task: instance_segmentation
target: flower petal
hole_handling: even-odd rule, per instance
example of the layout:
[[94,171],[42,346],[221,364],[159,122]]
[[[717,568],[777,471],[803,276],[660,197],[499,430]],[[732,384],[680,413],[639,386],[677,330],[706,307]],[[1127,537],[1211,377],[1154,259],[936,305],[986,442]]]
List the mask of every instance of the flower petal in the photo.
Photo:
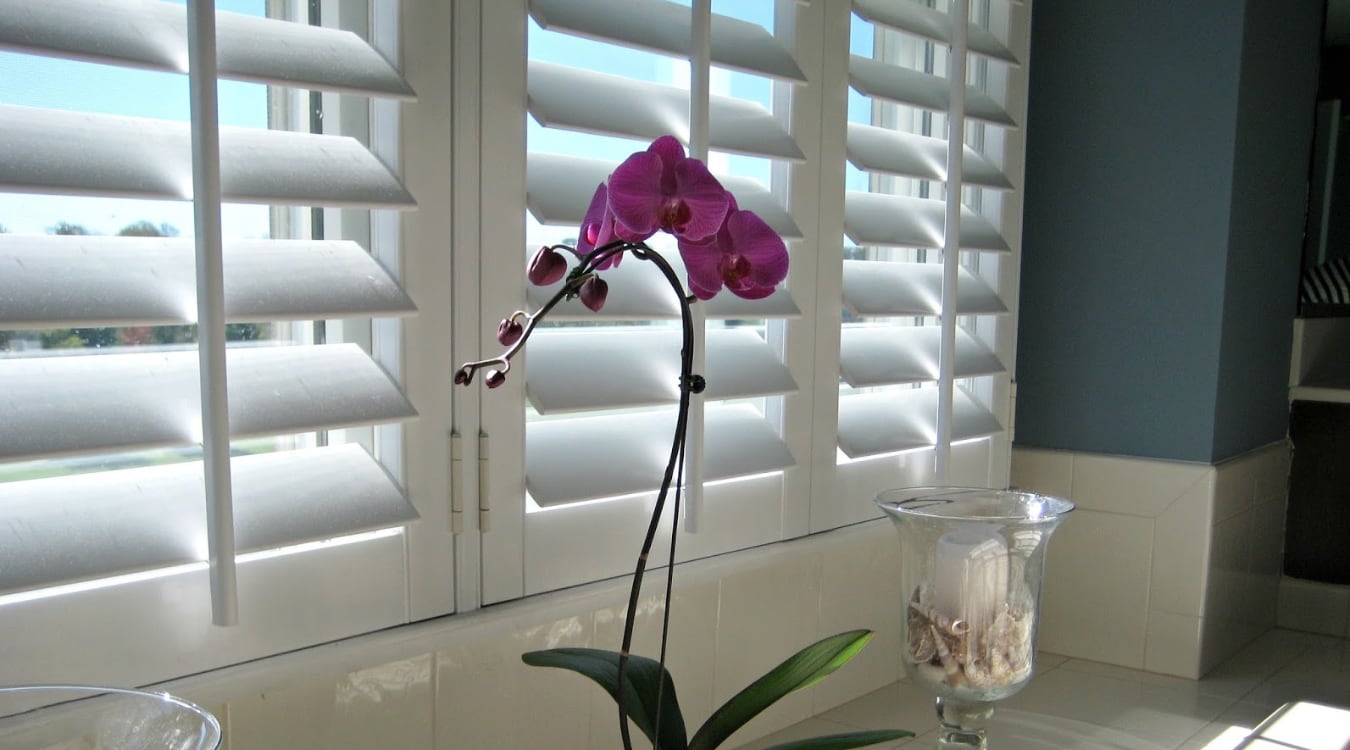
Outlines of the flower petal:
[[682,240],[677,244],[686,269],[690,290],[698,299],[706,300],[712,298],[722,289],[723,280],[720,268],[720,261],[724,254],[715,245],[691,243]]
[[600,234],[604,220],[609,213],[608,202],[608,193],[605,183],[600,183],[596,189],[579,228],[576,250],[577,254],[583,256],[591,252],[594,248],[603,244],[600,240]]
[[687,216],[677,223],[663,228],[683,239],[697,241],[711,236],[717,232],[726,217],[729,203],[727,192],[701,161],[694,159],[686,159],[675,167],[676,189],[674,197],[688,208]]
[[662,159],[657,154],[648,152],[637,152],[628,157],[610,176],[608,182],[609,207],[617,222],[630,234],[644,239],[656,231],[663,199],[661,180]]
[[653,141],[647,151],[660,157],[662,162],[660,186],[663,193],[667,195],[673,194],[676,190],[676,186],[674,168],[687,158],[683,145],[672,135],[664,135]]
[[787,252],[782,238],[756,214],[750,211],[738,211],[727,218],[727,229],[734,252],[747,258],[751,264],[750,276],[757,286],[773,288],[787,277],[789,262]]

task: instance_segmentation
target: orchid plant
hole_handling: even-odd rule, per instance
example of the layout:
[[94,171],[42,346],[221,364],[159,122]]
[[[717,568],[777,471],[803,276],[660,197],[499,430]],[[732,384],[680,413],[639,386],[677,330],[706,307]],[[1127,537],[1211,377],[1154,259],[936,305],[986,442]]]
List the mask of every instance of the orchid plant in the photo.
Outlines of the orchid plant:
[[[538,286],[564,283],[536,312],[516,311],[499,323],[496,340],[506,349],[498,356],[465,364],[455,373],[454,383],[467,386],[481,369],[485,386],[496,388],[504,383],[514,358],[523,348],[537,325],[563,300],[576,298],[593,312],[601,310],[609,289],[600,272],[619,265],[626,254],[656,266],[679,298],[683,337],[677,418],[669,458],[637,560],[629,596],[622,642],[619,652],[590,649],[553,649],[524,654],[526,664],[570,669],[595,681],[617,701],[623,748],[631,750],[630,719],[658,750],[711,750],[783,695],[818,681],[852,658],[870,640],[870,631],[853,631],[826,638],[792,656],[721,706],[689,740],[665,657],[676,534],[671,535],[659,660],[630,655],[638,601],[648,561],[668,497],[673,497],[673,517],[679,515],[690,397],[704,389],[704,379],[692,372],[694,333],[691,305],[726,290],[747,300],[767,297],[787,277],[788,257],[782,238],[754,212],[742,209],[701,160],[689,157],[674,136],[663,136],[622,162],[597,188],[582,221],[576,246],[552,245],[539,248],[527,267],[527,280]],[[844,750],[911,735],[898,729],[848,733],[776,746],[781,750]],[[674,236],[685,269],[688,293],[671,263],[645,242],[659,231]]]

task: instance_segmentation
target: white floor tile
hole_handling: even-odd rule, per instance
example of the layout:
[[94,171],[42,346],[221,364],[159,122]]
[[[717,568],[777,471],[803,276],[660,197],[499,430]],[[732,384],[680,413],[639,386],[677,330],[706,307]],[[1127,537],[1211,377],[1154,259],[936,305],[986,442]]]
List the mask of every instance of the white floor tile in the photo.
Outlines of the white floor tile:
[[1134,680],[1120,679],[1075,671],[1061,667],[1038,676],[1024,691],[1006,701],[1010,707],[1033,713],[1056,716],[1118,729],[1163,747],[1175,748],[1220,715],[1230,702],[1225,699],[1203,695],[1194,689],[1151,685]]
[[[1198,681],[1050,654],[1039,654],[1036,676],[1025,690],[1000,704],[990,728],[990,748],[1001,750],[1235,750],[1268,715],[1285,702],[1299,699],[1350,707],[1350,640],[1276,629],[1259,638]],[[904,728],[918,733],[918,737],[875,747],[917,750],[935,747],[937,732],[932,698],[919,688],[902,680],[743,748],[759,750],[774,744],[854,728]]]

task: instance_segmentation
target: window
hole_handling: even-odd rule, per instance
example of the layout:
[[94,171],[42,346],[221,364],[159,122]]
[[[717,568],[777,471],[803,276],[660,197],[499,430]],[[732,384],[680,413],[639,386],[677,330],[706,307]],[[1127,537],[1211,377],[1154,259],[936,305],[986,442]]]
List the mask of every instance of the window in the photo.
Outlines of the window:
[[[198,333],[223,324],[209,319],[198,329],[197,291],[221,280],[194,262],[194,244],[212,245],[210,193],[199,193],[205,240],[194,228],[194,173],[187,70],[192,30],[184,3],[134,0],[112,7],[80,0],[3,3],[4,84],[0,91],[0,214],[7,231],[0,235],[0,393],[0,527],[0,607],[8,680],[142,684],[408,621],[409,529],[418,515],[402,488],[401,423],[417,415],[400,389],[399,318],[415,311],[398,282],[399,215],[416,204],[386,163],[398,164],[395,107],[414,93],[381,51],[340,25],[370,34],[370,21],[396,17],[392,3],[316,3],[329,18],[268,18],[262,0],[222,0],[215,22],[219,75],[219,161],[206,152],[197,171],[219,165],[225,383],[210,368],[199,386]],[[238,628],[213,628],[206,559],[207,519],[203,474],[211,460],[200,390],[228,398],[229,447],[222,498],[232,501],[232,538],[237,552]]]
[[[710,57],[707,92],[690,82],[701,69],[688,43],[698,12],[683,4],[661,1],[582,3],[531,0],[528,10],[527,110],[512,113],[527,125],[525,176],[528,214],[503,215],[502,224],[526,222],[525,243],[501,296],[537,307],[550,291],[524,287],[523,263],[542,244],[571,243],[592,193],[620,161],[661,134],[675,134],[697,151],[706,144],[708,164],[743,206],[757,211],[787,240],[793,259],[806,257],[801,231],[783,200],[806,157],[793,136],[789,102],[806,77],[793,57],[793,44],[774,33],[781,21],[773,3],[713,3],[708,17]],[[487,429],[494,456],[524,455],[524,469],[493,483],[494,531],[485,537],[487,601],[507,598],[628,572],[655,497],[674,427],[679,343],[677,302],[654,267],[630,258],[608,273],[610,297],[598,315],[572,302],[530,341],[523,393],[524,435],[514,436],[515,413]],[[785,527],[786,474],[799,464],[783,428],[784,401],[800,391],[784,356],[799,309],[788,287],[767,299],[749,303],[726,293],[698,306],[709,386],[701,405],[703,429],[692,429],[690,466],[703,473],[703,498],[689,496],[697,534],[683,534],[679,544],[685,559],[794,536]],[[674,243],[659,235],[652,244],[678,265]]]
[[[847,70],[849,86],[842,292],[844,307],[839,349],[838,442],[840,457],[835,495],[852,507],[836,508],[835,523],[870,516],[874,494],[887,486],[933,484],[1005,485],[1008,471],[1010,377],[1014,339],[1012,305],[1016,287],[1016,243],[1020,235],[1021,120],[1024,110],[1025,73],[1016,62],[1025,58],[1027,10],[1004,0],[971,0],[965,40],[950,39],[960,3],[854,0]],[[949,114],[958,103],[964,110],[962,170],[954,185],[948,183]],[[947,44],[964,41],[970,64],[955,65]],[[949,237],[944,227],[959,209],[959,234]],[[963,73],[965,83],[957,100],[950,79]],[[954,292],[952,303],[944,304],[944,292]]]
[[[594,188],[620,160],[665,132],[678,136],[787,241],[792,271],[774,296],[750,303],[726,294],[698,306],[708,384],[691,452],[695,493],[678,537],[682,560],[788,539],[878,517],[871,499],[883,487],[939,482],[1004,485],[1007,474],[1022,148],[1029,10],[1009,0],[971,2],[960,205],[946,202],[946,114],[950,111],[947,0],[825,2],[700,0],[504,0],[478,4],[414,0],[217,0],[225,356],[239,604],[239,626],[213,627],[206,560],[206,509],[198,378],[195,247],[184,0],[53,0],[0,2],[0,267],[0,650],[9,680],[143,684],[629,572],[663,466],[676,394],[676,305],[654,269],[632,258],[609,272],[610,296],[602,315],[568,309],[532,341],[517,373],[494,391],[451,387],[455,367],[493,350],[498,319],[543,297],[525,283],[525,263],[541,243],[570,242]],[[946,263],[945,213],[960,207],[960,250]],[[943,316],[942,288],[955,278],[957,307]]]

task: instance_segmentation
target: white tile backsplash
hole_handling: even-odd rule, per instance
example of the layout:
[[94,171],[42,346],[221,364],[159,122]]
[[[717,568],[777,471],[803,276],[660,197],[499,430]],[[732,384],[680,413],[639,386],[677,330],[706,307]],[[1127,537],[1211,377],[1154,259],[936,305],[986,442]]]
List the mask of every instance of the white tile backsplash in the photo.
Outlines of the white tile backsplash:
[[1143,669],[1161,674],[1189,677],[1202,673],[1201,655],[1196,645],[1202,642],[1204,621],[1199,615],[1189,615],[1155,610],[1148,613],[1145,641],[1145,655]]
[[1091,510],[1075,510],[1060,526],[1049,544],[1040,629],[1040,646],[1048,651],[1139,668],[1143,667],[1153,533],[1152,520]]
[[[1205,611],[1207,586],[1210,579],[1208,563],[1211,556],[1213,515],[1210,494],[1213,483],[1212,476],[1192,485],[1154,520],[1153,555],[1151,570],[1149,610],[1199,618]],[[1181,575],[1180,571],[1192,571],[1190,575]]]
[[1196,677],[1275,624],[1281,562],[1288,459],[1288,445],[1277,443],[1216,465],[1044,450],[1014,448],[1012,467],[1013,486],[1067,497],[1079,505],[1053,540],[1048,557],[1041,646],[1047,650],[1132,667]]
[[[753,568],[726,576],[721,582],[721,602],[716,639],[716,663],[713,690],[714,704],[720,705],[793,653],[817,640],[822,560],[819,554],[811,554],[784,561],[777,565]],[[783,698],[757,717],[735,736],[742,742],[781,729],[809,717],[813,713],[810,691],[798,691]]]
[[1073,457],[1073,476],[1071,498],[1083,508],[1155,518],[1193,485],[1206,479],[1211,467],[1200,464],[1078,453]]
[[[526,747],[609,748],[618,747],[617,709],[611,697],[588,679],[566,670],[531,667],[520,661],[524,651],[576,645],[617,651],[625,618],[626,582],[614,580],[307,650],[186,680],[165,688],[211,706],[225,727],[223,750],[398,747],[402,750],[470,750]],[[668,661],[691,734],[722,702],[798,650],[829,634],[862,627],[876,631],[872,641],[853,661],[817,685],[788,696],[736,735],[734,743],[749,742],[894,682],[899,676],[900,593],[891,589],[899,564],[898,540],[888,520],[879,519],[842,530],[680,566],[676,573]],[[650,573],[635,623],[634,653],[656,657],[662,611],[663,571]]]
[[[1344,635],[1350,627],[1350,589],[1280,580],[1287,450],[1282,444],[1216,467],[1023,449],[1014,450],[1013,486],[1069,497],[1079,504],[1049,545],[1039,647],[1065,658],[1194,678],[1272,625],[1278,591],[1281,625]],[[519,657],[526,650],[567,645],[618,648],[626,586],[612,582],[448,618],[393,636],[357,639],[266,672],[266,679],[238,677],[194,683],[226,723],[226,750],[359,747],[392,736],[399,748],[614,747],[618,743],[613,700],[586,679],[568,671],[527,667]],[[900,595],[892,589],[899,564],[899,543],[888,521],[879,520],[848,529],[687,565],[677,570],[669,661],[691,732],[721,702],[794,652],[825,635],[857,627],[873,628],[876,636],[856,660],[819,684],[790,697],[737,735],[733,744],[791,727],[803,719],[850,724],[859,695],[889,701],[887,690],[905,689],[899,664]],[[1171,725],[1102,716],[1103,725],[1132,730],[1147,725],[1171,741],[1207,718],[1205,697],[1147,690],[1123,696],[1146,708],[1178,700],[1184,710]],[[637,654],[654,651],[662,612],[660,575],[653,573],[635,625]],[[1042,700],[1072,703],[1074,679],[1063,690]],[[1108,674],[1087,678],[1119,690]],[[1038,690],[1055,693],[1054,679]],[[931,705],[914,708],[927,719]]]

